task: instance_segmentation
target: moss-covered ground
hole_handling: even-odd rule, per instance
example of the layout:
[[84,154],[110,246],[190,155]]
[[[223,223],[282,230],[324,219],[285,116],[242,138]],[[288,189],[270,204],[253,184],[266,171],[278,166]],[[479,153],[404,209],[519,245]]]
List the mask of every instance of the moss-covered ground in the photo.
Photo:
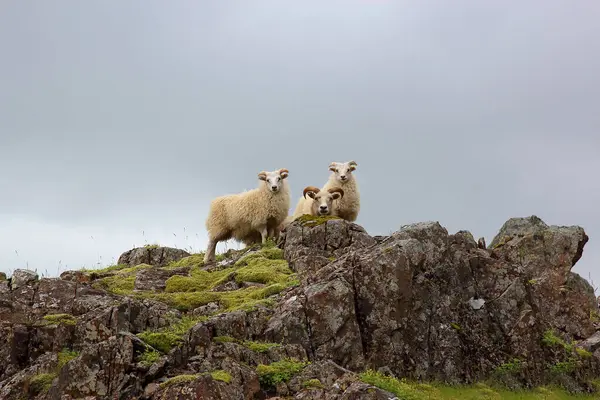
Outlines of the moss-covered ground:
[[[163,292],[147,291],[134,291],[136,271],[150,266],[144,265],[128,268],[110,267],[105,269],[104,273],[110,272],[115,274],[97,280],[92,284],[96,287],[121,295],[128,295],[139,298],[149,298],[161,301],[181,311],[188,311],[211,302],[219,303],[222,313],[239,309],[248,310],[259,304],[269,305],[273,303],[267,298],[289,287],[298,284],[296,276],[289,268],[287,263],[283,258],[283,251],[276,247],[274,243],[270,242],[263,246],[254,246],[259,249],[243,257],[234,264],[223,268],[203,269],[203,254],[195,254],[163,267],[168,270],[183,267],[190,267],[189,276],[174,275],[166,281],[166,287]],[[215,290],[218,286],[231,282],[241,286],[243,282],[251,284],[236,290],[221,291]],[[229,258],[242,251],[231,250],[220,258]]]
[[279,383],[288,381],[295,375],[302,371],[309,363],[293,359],[284,359],[267,365],[263,364],[259,364],[256,369],[262,387],[276,387]]
[[264,353],[273,348],[277,348],[283,346],[279,343],[273,343],[254,341],[244,340],[240,340],[227,336],[218,336],[213,338],[213,341],[220,343],[224,343],[231,342],[236,343],[245,347],[249,349],[254,352],[260,353]]
[[342,218],[335,216],[314,216],[307,214],[305,214],[295,219],[303,226],[311,227],[321,225],[331,220],[337,220]]
[[400,380],[374,371],[368,370],[360,375],[360,379],[364,382],[395,394],[399,399],[412,400],[494,400],[498,399],[517,400],[558,400],[597,399],[599,394],[571,394],[561,389],[552,387],[540,387],[530,390],[515,391],[494,387],[481,383],[465,386],[451,386],[434,383],[429,384],[413,382],[402,379]]
[[68,325],[76,325],[77,321],[75,317],[69,314],[50,314],[43,317],[44,321],[50,324],[57,325],[61,324]]
[[[183,337],[194,325],[207,319],[207,317],[193,317],[185,316],[181,319],[168,326],[154,331],[145,331],[136,335],[151,347],[164,353],[168,353],[173,348],[179,345],[183,341]],[[150,362],[154,355],[147,355],[150,359],[146,358],[146,362]]]

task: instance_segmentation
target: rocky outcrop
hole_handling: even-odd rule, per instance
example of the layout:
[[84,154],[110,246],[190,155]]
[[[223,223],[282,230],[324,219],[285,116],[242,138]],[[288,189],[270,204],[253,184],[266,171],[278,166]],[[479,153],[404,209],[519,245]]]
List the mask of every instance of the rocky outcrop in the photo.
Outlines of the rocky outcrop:
[[131,267],[142,264],[147,264],[153,266],[161,267],[190,255],[191,254],[183,250],[169,247],[162,247],[154,245],[149,245],[151,246],[140,247],[132,249],[122,254],[118,259],[118,264],[123,265],[127,265]]
[[492,378],[511,387],[555,383],[574,391],[592,391],[589,381],[600,374],[600,354],[597,300],[589,283],[570,270],[581,257],[588,238],[582,228],[549,226],[536,217],[509,219],[488,247],[464,230],[451,235],[436,221],[409,225],[388,236],[372,237],[360,226],[337,219],[297,220],[287,227],[278,247],[231,252],[215,267],[203,268],[201,257],[161,247],[130,250],[118,259],[123,266],[95,272],[67,271],[58,279],[39,278],[29,272],[17,271],[9,281],[0,281],[0,334],[7,339],[0,346],[0,399],[18,399],[25,393],[32,399],[250,399],[282,398],[309,399],[392,399],[394,395],[367,383],[358,375],[367,369],[416,380],[467,384]]

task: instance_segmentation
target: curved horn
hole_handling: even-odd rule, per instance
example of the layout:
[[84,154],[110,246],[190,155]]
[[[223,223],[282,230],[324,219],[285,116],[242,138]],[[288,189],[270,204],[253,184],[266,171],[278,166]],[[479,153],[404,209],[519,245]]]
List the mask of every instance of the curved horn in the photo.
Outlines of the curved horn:
[[266,180],[267,175],[265,171],[261,171],[258,175],[258,178],[261,180]]
[[341,188],[336,187],[328,189],[328,192],[332,194],[332,193],[339,192],[342,198],[344,196],[344,192]]
[[315,194],[319,192],[320,190],[319,188],[312,186],[308,186],[304,189],[303,193],[303,197],[306,198],[306,194],[311,191],[315,193]]
[[350,160],[348,164],[351,166],[357,166],[357,163],[356,162],[352,160],[351,162]]
[[284,173],[284,172],[289,174],[289,170],[287,169],[280,169],[279,172],[280,174]]

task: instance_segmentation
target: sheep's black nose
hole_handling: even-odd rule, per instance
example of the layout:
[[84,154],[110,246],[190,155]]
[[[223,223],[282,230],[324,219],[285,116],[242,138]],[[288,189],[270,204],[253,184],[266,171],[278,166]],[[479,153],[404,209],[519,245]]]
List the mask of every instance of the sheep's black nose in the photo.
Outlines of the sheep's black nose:
[[326,210],[327,208],[328,207],[323,205],[321,206],[320,207],[321,210]]
[[276,190],[277,188],[277,186],[272,186],[272,190]]
[[340,179],[345,180],[346,178],[346,176],[345,175],[341,175],[340,178]]

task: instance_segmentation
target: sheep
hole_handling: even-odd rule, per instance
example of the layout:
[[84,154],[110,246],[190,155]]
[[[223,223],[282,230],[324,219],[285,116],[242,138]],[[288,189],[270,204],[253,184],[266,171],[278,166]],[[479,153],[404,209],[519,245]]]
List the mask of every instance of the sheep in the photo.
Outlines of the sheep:
[[278,227],[288,215],[290,204],[290,194],[289,187],[285,180],[290,172],[286,168],[269,172],[263,171],[258,174],[259,184],[257,188],[245,192],[217,197],[211,202],[208,216],[206,220],[206,226],[209,236],[209,240],[204,260],[207,265],[215,261],[215,253],[218,242],[233,239],[246,243],[253,241],[259,236],[264,245],[268,237],[278,236]]
[[334,200],[340,200],[344,195],[344,191],[340,188],[336,187],[328,189],[328,191],[322,191],[318,188],[313,186],[307,186],[303,192],[303,197],[300,198],[293,215],[286,218],[280,226],[280,231],[284,230],[287,226],[297,218],[305,214],[315,216],[335,215],[333,204]]
[[360,195],[358,185],[353,173],[357,166],[356,161],[350,161],[345,163],[335,162],[330,163],[329,168],[331,172],[329,179],[320,191],[327,191],[332,188],[337,187],[341,188],[345,195],[335,203],[333,213],[339,217],[350,222],[356,221],[360,210]]
[[[316,187],[308,186],[303,190],[303,198],[307,200],[303,204],[302,215],[306,214],[314,216],[335,215],[335,209],[333,205],[334,200],[338,200],[344,198],[344,191],[338,187],[329,188],[328,191],[323,191]],[[307,194],[311,201],[306,199]],[[298,217],[296,214],[294,219]]]

